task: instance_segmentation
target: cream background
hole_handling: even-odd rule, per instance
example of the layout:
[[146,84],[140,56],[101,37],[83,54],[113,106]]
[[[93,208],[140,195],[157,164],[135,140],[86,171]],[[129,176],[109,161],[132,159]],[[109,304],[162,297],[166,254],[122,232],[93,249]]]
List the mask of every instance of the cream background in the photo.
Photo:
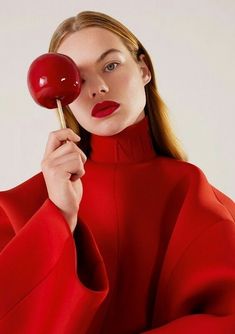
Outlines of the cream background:
[[129,27],[138,37],[150,53],[154,64],[159,92],[168,106],[173,127],[189,157],[189,161],[202,169],[211,183],[232,198],[235,199],[235,183],[234,179],[235,163],[234,145],[235,139],[235,101],[234,97],[235,79],[235,0],[190,0],[126,1],[82,0],[38,1],[22,0],[18,2],[1,1],[0,22],[0,41],[1,45],[0,60],[1,87],[0,94],[0,147],[1,153],[0,176],[0,190],[11,188],[40,171],[40,165],[49,132],[59,128],[59,123],[54,111],[48,110],[36,105],[29,94],[26,82],[27,70],[34,58],[47,51],[50,38],[54,30],[61,21],[83,10],[93,10],[102,11],[115,17]]

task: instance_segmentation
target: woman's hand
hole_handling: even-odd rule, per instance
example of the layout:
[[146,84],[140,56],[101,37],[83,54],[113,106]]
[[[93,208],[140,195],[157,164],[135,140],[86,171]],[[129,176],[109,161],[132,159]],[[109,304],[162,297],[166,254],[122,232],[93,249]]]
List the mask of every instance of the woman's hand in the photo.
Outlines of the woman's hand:
[[84,153],[79,149],[75,143],[82,139],[70,129],[64,129],[50,132],[43,159],[41,163],[42,171],[50,200],[61,210],[70,227],[71,231],[73,232],[77,223],[77,214],[82,196],[83,192],[81,178],[84,174],[84,164],[87,159]]

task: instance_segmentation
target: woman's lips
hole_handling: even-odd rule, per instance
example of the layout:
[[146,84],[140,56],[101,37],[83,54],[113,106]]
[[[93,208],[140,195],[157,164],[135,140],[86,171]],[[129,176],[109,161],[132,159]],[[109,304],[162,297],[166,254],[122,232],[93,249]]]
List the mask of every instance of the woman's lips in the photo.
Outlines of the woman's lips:
[[120,104],[113,101],[104,101],[101,103],[96,104],[92,110],[92,113],[91,113],[93,117],[101,118],[109,115],[113,113],[120,105]]

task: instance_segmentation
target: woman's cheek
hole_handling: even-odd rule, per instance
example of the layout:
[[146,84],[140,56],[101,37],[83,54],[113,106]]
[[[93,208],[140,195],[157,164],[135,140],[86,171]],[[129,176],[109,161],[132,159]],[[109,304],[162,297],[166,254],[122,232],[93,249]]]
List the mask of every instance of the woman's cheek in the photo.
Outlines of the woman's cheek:
[[[79,123],[80,123],[80,121],[84,119],[85,114],[89,113],[89,110],[86,110],[85,108],[84,102],[83,104],[81,100],[80,100],[78,99],[69,105],[69,106],[73,114]],[[85,113],[85,109],[86,111]]]
[[116,82],[116,86],[117,90],[121,90],[120,89],[127,93],[128,93],[129,90],[133,88],[133,81],[134,81],[131,75],[127,73],[126,75],[126,73],[122,75]]

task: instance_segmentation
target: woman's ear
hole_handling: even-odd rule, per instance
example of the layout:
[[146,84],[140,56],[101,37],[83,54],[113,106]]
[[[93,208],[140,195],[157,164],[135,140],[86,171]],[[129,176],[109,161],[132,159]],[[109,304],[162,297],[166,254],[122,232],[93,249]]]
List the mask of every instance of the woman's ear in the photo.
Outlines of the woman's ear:
[[139,66],[141,73],[144,85],[145,85],[151,81],[151,73],[145,61],[145,55],[143,54],[142,53],[139,57],[138,64],[139,62]]

